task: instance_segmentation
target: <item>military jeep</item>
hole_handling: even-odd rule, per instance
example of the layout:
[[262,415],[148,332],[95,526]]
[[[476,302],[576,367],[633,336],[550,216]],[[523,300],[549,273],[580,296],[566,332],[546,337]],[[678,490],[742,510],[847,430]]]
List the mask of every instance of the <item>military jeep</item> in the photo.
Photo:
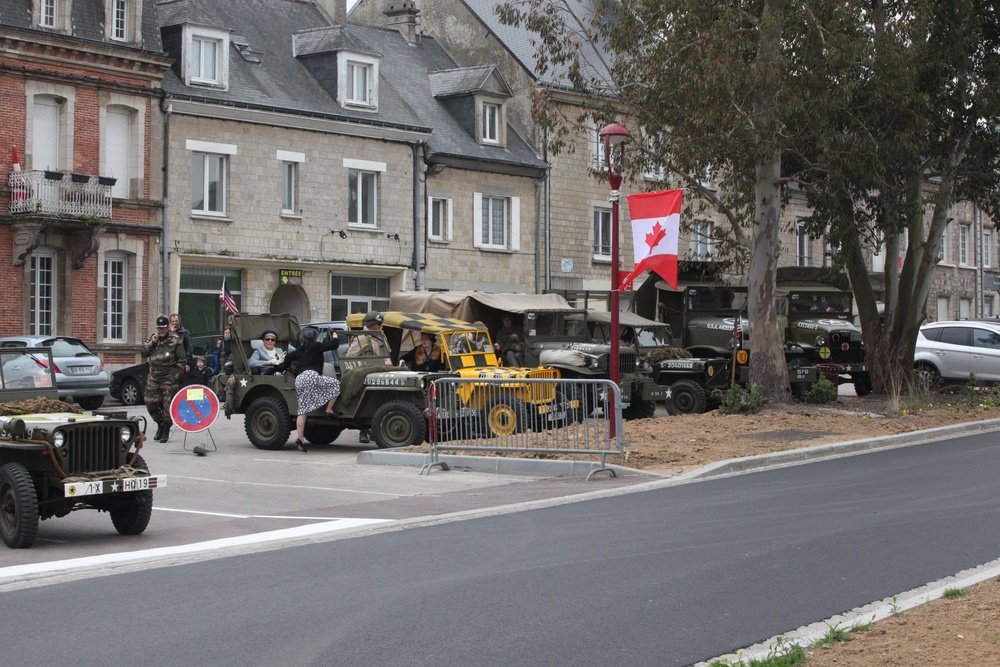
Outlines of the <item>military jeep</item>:
[[[337,378],[341,383],[341,393],[336,404],[339,415],[327,415],[322,407],[308,415],[304,434],[308,442],[321,445],[333,443],[345,429],[370,429],[376,445],[382,449],[420,444],[426,438],[427,424],[424,412],[427,407],[426,393],[431,380],[448,374],[416,372],[394,367],[389,356],[342,356],[333,351],[324,365],[323,375]],[[226,418],[236,414],[245,414],[245,431],[250,442],[261,450],[278,450],[285,446],[293,429],[298,407],[294,372],[290,371],[279,375],[266,375],[250,367],[249,360],[264,331],[270,329],[277,333],[277,347],[286,352],[298,344],[300,327],[295,317],[288,314],[255,314],[239,313],[229,317],[233,354],[223,371],[213,379],[213,387],[224,402]],[[376,331],[345,331],[315,326],[320,331],[316,341],[324,341],[335,333],[342,343],[369,337],[385,342],[384,334]]]
[[115,529],[123,535],[138,535],[146,529],[152,512],[152,489],[166,485],[166,477],[151,475],[145,462],[138,452],[142,448],[146,423],[142,417],[127,418],[122,414],[83,414],[59,400],[50,348],[8,348],[0,352],[0,489],[0,536],[9,548],[28,548],[34,543],[40,519],[63,517],[76,510],[91,509],[109,512]]
[[[445,438],[456,437],[460,434],[495,436],[559,426],[577,417],[580,401],[562,396],[555,383],[533,381],[560,378],[559,369],[541,367],[519,368],[500,366],[487,330],[457,319],[429,313],[411,313],[390,311],[382,313],[384,330],[396,359],[419,343],[419,334],[426,333],[434,337],[439,348],[443,367],[449,371],[447,375],[473,379],[484,378],[510,380],[497,389],[488,383],[463,383],[453,396],[438,396],[436,417],[441,436]],[[356,329],[362,326],[363,314],[351,314],[346,321],[349,328]],[[517,382],[526,378],[533,382]]]

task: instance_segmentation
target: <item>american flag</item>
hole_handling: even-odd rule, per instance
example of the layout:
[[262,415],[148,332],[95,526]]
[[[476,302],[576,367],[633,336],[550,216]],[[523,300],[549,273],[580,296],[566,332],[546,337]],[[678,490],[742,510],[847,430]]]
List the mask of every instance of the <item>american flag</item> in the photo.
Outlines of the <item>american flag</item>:
[[219,299],[225,311],[232,314],[239,313],[233,296],[227,285],[225,277],[224,279],[219,297]]
[[738,347],[741,346],[743,339],[743,332],[742,317],[738,316],[736,319],[736,323],[733,331],[732,338]]

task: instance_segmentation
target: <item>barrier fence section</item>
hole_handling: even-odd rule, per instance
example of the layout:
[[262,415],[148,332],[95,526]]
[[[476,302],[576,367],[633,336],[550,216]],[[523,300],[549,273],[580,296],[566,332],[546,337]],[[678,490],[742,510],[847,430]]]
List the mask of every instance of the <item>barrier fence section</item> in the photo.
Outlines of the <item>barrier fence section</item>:
[[[598,456],[599,464],[586,476],[589,481],[597,472],[617,473],[605,464],[608,454],[623,456],[627,441],[623,439],[621,392],[619,386],[609,380],[595,380],[480,377],[476,378],[444,378],[434,381],[428,391],[429,405],[428,420],[429,459],[419,473],[426,476],[434,466],[448,471],[449,466],[438,458],[439,452],[454,450],[546,454],[590,454]],[[607,410],[608,398],[613,398],[613,410]]]

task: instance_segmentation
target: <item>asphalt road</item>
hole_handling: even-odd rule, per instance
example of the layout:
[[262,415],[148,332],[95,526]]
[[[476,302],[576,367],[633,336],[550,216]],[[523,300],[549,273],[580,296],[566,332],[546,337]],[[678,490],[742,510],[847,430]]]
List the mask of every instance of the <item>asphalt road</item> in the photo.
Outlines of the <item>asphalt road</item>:
[[[951,440],[522,511],[427,523],[400,530],[386,523],[352,539],[323,539],[299,546],[128,572],[48,586],[2,590],[5,618],[0,630],[5,664],[62,663],[98,665],[143,659],[161,665],[217,664],[266,665],[689,665],[997,558],[1000,519],[999,444],[994,433]],[[52,619],[57,638],[46,640],[39,619]]]

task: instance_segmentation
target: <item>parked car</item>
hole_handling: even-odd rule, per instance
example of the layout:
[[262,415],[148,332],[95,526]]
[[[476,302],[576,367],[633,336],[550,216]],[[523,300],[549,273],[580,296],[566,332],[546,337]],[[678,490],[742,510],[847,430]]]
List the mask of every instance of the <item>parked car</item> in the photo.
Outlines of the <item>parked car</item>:
[[91,410],[100,408],[109,392],[109,378],[101,359],[97,356],[78,338],[62,336],[15,336],[0,338],[0,350],[8,348],[43,347],[51,348],[59,399],[68,402],[76,402],[82,409]]
[[931,380],[941,380],[947,382],[966,382],[973,373],[978,381],[1000,382],[1000,323],[967,320],[934,322],[921,326],[916,343],[914,361],[916,371]]
[[[114,371],[110,377],[110,396],[125,405],[132,406],[142,403],[148,375],[148,363],[145,362]],[[214,365],[213,358],[216,342],[222,335],[221,332],[211,334],[202,334],[191,337],[193,353],[195,357],[204,356],[209,360],[209,364],[218,373],[218,369]]]

